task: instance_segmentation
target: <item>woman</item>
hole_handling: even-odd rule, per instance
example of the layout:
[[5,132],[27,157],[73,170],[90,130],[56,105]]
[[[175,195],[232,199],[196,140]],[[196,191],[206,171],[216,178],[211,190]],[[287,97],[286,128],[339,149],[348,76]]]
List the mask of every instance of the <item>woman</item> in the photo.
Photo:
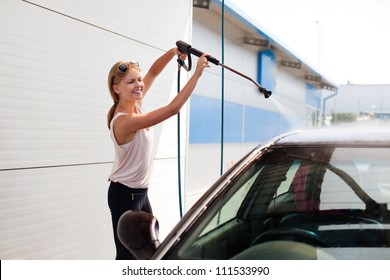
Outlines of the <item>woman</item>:
[[192,93],[205,67],[210,67],[205,54],[198,59],[196,69],[187,83],[175,98],[167,105],[149,112],[142,112],[142,101],[155,79],[172,59],[178,54],[183,61],[186,57],[175,48],[172,48],[155,61],[145,76],[141,77],[141,71],[137,62],[117,62],[110,70],[108,78],[108,85],[114,104],[108,114],[108,125],[115,149],[115,156],[112,171],[109,178],[110,182],[108,193],[108,203],[111,211],[115,245],[116,245],[116,259],[134,259],[133,255],[120,242],[117,235],[117,226],[120,215],[129,210],[143,211],[152,213],[152,211],[147,194],[151,171],[153,154],[152,149],[153,143],[152,126],[160,123],[179,112]]

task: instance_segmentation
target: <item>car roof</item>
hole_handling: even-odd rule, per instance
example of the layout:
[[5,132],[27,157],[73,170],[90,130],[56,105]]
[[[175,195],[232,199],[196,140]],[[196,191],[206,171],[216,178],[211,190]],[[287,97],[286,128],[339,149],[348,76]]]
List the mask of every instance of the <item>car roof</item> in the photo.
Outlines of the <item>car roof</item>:
[[345,146],[390,146],[390,132],[383,130],[338,129],[315,129],[311,130],[306,130],[293,132],[285,134],[273,140],[273,146]]

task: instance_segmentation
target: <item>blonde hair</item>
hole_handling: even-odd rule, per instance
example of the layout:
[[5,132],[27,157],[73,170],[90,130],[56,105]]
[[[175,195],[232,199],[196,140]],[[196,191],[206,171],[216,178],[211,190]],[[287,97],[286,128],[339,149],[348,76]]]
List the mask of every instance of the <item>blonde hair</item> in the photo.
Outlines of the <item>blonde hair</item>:
[[[129,69],[135,69],[139,71],[141,71],[140,67],[135,64],[126,62],[119,61],[112,66],[109,72],[108,79],[108,86],[111,97],[114,103],[108,112],[107,119],[107,123],[109,130],[110,128],[110,124],[115,112],[117,105],[119,102],[119,95],[114,91],[113,86],[113,85],[118,83],[125,77],[128,72]],[[127,64],[128,68],[125,72],[122,72],[118,70],[118,69],[121,64]]]

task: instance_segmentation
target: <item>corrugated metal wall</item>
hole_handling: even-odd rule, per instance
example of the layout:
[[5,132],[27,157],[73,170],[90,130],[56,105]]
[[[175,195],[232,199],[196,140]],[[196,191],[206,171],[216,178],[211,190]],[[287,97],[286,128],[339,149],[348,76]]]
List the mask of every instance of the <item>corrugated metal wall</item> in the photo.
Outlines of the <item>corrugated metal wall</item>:
[[[157,57],[174,45],[177,39],[188,40],[191,26],[192,1],[173,0],[167,1],[105,1],[86,0],[80,1],[48,0],[17,1],[13,0],[2,0],[0,7],[0,227],[0,259],[114,259],[114,248],[109,211],[106,200],[108,183],[107,178],[110,171],[113,157],[112,145],[106,126],[106,114],[111,104],[106,82],[107,74],[112,64],[119,60],[130,59],[138,60],[145,72]],[[156,153],[153,178],[150,193],[153,208],[160,221],[162,238],[178,220],[176,157],[176,119],[156,128]],[[144,111],[166,104],[176,92],[176,64],[174,60],[156,82],[144,103]],[[183,140],[185,144],[185,111],[184,109]]]

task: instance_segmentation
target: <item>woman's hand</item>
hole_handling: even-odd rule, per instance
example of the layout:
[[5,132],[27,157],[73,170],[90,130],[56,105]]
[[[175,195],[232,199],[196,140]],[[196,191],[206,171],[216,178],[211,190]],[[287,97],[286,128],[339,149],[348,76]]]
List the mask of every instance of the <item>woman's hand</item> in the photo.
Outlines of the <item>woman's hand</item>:
[[187,57],[187,55],[182,53],[183,52],[180,52],[178,48],[175,48],[175,52],[179,57],[182,61],[185,61]]
[[203,73],[204,69],[210,67],[207,58],[208,54],[202,54],[204,55],[200,56],[197,62],[197,64],[196,69],[194,74],[199,76],[200,77]]

